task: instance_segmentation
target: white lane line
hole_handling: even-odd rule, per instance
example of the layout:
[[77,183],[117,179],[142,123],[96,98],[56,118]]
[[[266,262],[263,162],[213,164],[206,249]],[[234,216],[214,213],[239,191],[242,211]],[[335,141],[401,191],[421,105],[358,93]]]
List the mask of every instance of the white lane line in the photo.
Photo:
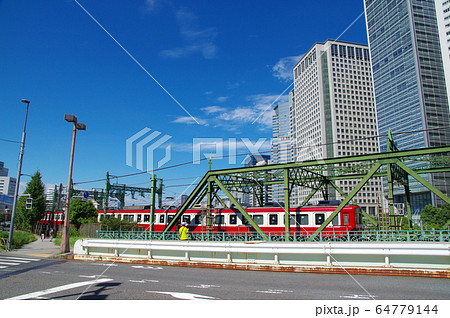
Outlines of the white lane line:
[[105,278],[106,279],[101,279],[70,284],[57,287],[44,290],[31,293],[13,297],[5,299],[6,300],[21,300],[35,298],[40,297],[44,295],[58,292],[83,286],[88,285],[101,283],[113,280],[109,279]]
[[7,266],[0,266],[0,270],[1,269],[7,268]]
[[1,256],[0,258],[7,259],[21,260],[32,261],[39,261],[40,259],[29,258],[15,257],[5,256]]
[[175,298],[185,300],[201,300],[218,299],[213,297],[202,295],[194,294],[190,293],[172,292],[151,291],[150,291],[146,291],[149,293],[156,293],[169,295]]
[[356,295],[350,295],[340,296],[341,298],[354,299],[373,299],[379,296],[373,295],[358,295],[354,294]]
[[20,265],[21,263],[6,262],[0,262],[0,265],[7,265],[11,266]]
[[214,288],[219,288],[222,286],[212,285],[200,284],[202,285],[186,285],[186,287],[191,288],[199,288],[203,289]]
[[0,261],[10,262],[25,263],[29,263],[31,262],[26,260],[10,259],[6,259],[0,258]]

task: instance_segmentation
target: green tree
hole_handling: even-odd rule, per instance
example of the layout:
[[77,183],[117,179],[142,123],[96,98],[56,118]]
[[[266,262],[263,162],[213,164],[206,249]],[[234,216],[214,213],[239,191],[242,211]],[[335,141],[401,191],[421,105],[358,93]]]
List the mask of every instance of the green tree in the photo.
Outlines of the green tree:
[[[31,181],[27,183],[26,189],[23,194],[19,199],[17,203],[16,212],[16,225],[18,229],[27,230],[33,230],[36,224],[42,217],[45,211],[46,206],[45,195],[45,188],[39,171],[37,171],[32,177]],[[32,209],[26,209],[26,200],[29,196],[28,197],[28,193],[32,199]]]
[[91,201],[83,201],[78,198],[76,198],[71,201],[70,210],[70,222],[75,225],[78,230],[81,224],[92,223],[97,222],[97,216],[98,212],[94,205]]
[[424,207],[421,212],[421,219],[425,228],[428,229],[442,229],[446,227],[450,220],[450,204],[444,204],[440,209],[431,205],[428,205]]
[[137,225],[137,222],[131,222],[127,220],[122,220],[118,218],[112,217],[110,218],[103,218],[101,221],[103,231],[105,229],[106,229],[110,231],[129,231]]

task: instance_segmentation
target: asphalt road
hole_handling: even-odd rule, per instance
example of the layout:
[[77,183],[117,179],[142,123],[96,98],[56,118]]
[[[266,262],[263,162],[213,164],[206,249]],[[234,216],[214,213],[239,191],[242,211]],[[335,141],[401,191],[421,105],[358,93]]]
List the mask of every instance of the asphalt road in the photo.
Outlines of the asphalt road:
[[[444,279],[405,277],[390,277],[376,276],[296,273],[225,270],[161,266],[121,263],[96,263],[35,258],[31,261],[0,269],[0,299],[58,299],[73,300],[78,299],[141,300],[200,299],[243,300],[293,300],[326,299],[335,300],[358,299],[390,300],[435,299],[450,300],[450,285],[448,280]],[[17,255],[11,261],[19,262],[21,258]],[[5,257],[0,254],[0,265]]]
[[[18,251],[0,253],[0,300],[35,300],[39,299],[60,300],[157,300],[149,303],[110,302],[92,306],[92,302],[83,302],[78,305],[66,306],[67,302],[32,302],[31,306],[18,306],[16,301],[0,301],[3,312],[14,312],[17,308],[24,317],[48,312],[49,308],[54,312],[63,312],[68,317],[97,314],[110,317],[121,317],[142,312],[166,316],[181,315],[185,317],[229,317],[231,313],[238,317],[255,315],[270,316],[291,315],[304,317],[343,316],[378,317],[383,316],[396,305],[410,307],[400,307],[408,317],[423,316],[423,310],[435,308],[440,312],[427,311],[433,317],[450,317],[450,285],[448,279],[325,274],[294,273],[227,270],[146,265],[125,263],[102,263],[52,259],[60,250],[47,240],[30,243]],[[175,300],[207,300],[192,306]],[[267,300],[287,301],[291,302],[272,302]]]

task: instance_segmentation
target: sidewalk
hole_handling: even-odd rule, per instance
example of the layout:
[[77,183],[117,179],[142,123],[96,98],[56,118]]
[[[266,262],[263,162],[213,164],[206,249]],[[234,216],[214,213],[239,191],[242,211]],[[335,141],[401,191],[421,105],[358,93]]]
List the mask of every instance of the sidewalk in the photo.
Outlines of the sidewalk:
[[51,243],[49,238],[45,238],[42,242],[40,237],[37,237],[37,240],[23,246],[19,249],[14,249],[11,251],[4,251],[0,253],[0,255],[5,256],[20,256],[25,257],[23,256],[46,258],[50,258],[54,257],[60,253],[60,246],[54,245],[54,239]]

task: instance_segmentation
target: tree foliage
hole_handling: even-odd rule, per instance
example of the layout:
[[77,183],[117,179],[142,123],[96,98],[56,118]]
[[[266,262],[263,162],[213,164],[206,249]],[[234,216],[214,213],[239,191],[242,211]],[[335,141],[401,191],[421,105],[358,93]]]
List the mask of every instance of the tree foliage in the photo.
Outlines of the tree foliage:
[[135,222],[131,222],[127,220],[122,220],[118,218],[112,217],[110,218],[103,218],[101,222],[102,226],[102,229],[106,229],[104,228],[105,226],[107,230],[112,231],[129,231],[138,224]]
[[[39,171],[37,171],[32,177],[31,181],[27,183],[26,189],[22,195],[17,202],[16,211],[16,220],[15,224],[18,229],[27,230],[33,229],[36,224],[42,217],[45,211],[46,206],[45,197],[45,188]],[[28,197],[28,193],[32,199],[32,209],[26,209],[26,200]]]
[[450,225],[450,204],[445,204],[440,208],[435,207],[431,205],[425,206],[421,213],[421,219],[425,228],[427,229],[431,229],[433,228],[438,230],[440,229],[444,229]]
[[81,224],[93,223],[97,221],[97,216],[98,212],[94,205],[91,201],[83,201],[78,198],[76,198],[71,201],[70,210],[70,222],[75,225],[78,230]]

